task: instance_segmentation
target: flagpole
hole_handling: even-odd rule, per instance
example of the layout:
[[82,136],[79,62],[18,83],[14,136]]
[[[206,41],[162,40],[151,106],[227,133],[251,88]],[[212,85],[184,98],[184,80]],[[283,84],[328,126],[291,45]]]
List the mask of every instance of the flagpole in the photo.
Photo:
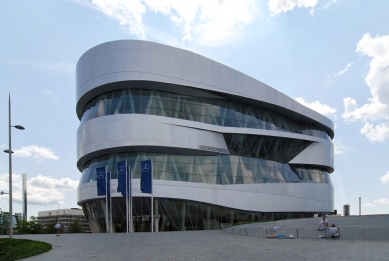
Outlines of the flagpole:
[[130,198],[130,205],[131,203],[130,211],[130,222],[131,232],[133,232],[133,226],[132,221],[133,223],[132,212],[132,208],[133,204],[132,199],[132,170],[130,170],[130,181],[129,190],[130,196],[129,194]]
[[108,183],[107,171],[107,167],[105,167],[105,174],[106,178],[105,176],[106,182],[106,199],[105,204],[106,202],[106,233],[108,233],[108,195],[107,191]]
[[152,223],[151,222],[152,229],[152,234],[154,231],[154,215],[153,198],[153,162],[151,158],[151,215],[152,221],[151,219]]
[[109,172],[109,189],[110,205],[110,233],[114,232],[113,231],[112,224],[112,202],[111,187],[111,172]]
[[129,198],[128,191],[128,177],[129,173],[127,173],[128,169],[127,164],[127,159],[125,162],[125,167],[126,183],[126,232],[129,233],[129,228],[128,221],[129,223],[128,215],[129,217],[128,210],[128,196]]

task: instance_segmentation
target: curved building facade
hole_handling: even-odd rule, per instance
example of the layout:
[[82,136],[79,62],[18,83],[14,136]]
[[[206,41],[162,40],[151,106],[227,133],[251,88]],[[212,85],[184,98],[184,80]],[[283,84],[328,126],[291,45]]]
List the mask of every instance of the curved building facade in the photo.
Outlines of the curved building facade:
[[126,160],[133,172],[133,225],[135,231],[150,231],[151,200],[150,195],[139,193],[140,160],[153,159],[154,222],[156,231],[219,229],[221,224],[226,223],[308,217],[316,213],[333,212],[334,197],[330,174],[334,171],[333,150],[334,125],[328,118],[302,105],[284,94],[261,82],[231,68],[192,52],[156,43],[134,40],[123,40],[101,44],[85,52],[77,63],[77,103],[76,110],[80,123],[77,133],[77,166],[82,174],[78,190],[78,204],[82,206],[93,232],[105,232],[105,198],[97,196],[96,168],[104,166],[111,172],[112,214],[113,225],[125,224],[125,199],[116,191],[117,181],[116,162]]

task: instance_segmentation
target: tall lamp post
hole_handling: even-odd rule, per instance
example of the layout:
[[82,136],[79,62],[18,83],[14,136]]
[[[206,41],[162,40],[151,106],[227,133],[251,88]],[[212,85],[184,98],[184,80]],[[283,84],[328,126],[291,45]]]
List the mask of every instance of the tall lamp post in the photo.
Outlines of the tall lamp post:
[[13,228],[12,201],[12,155],[13,151],[11,149],[11,127],[13,127],[20,130],[24,130],[25,129],[23,126],[19,125],[11,126],[11,104],[10,93],[9,96],[9,149],[3,151],[9,154],[9,218],[9,238],[13,238]]

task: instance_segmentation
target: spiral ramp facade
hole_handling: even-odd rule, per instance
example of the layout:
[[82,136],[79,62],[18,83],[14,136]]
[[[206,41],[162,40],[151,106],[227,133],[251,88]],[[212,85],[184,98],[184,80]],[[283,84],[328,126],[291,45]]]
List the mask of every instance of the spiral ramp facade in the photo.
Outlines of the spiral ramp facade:
[[77,167],[82,173],[78,191],[78,204],[82,206],[93,232],[105,232],[105,197],[97,197],[96,168],[104,166],[111,172],[112,216],[113,225],[121,224],[125,228],[126,206],[124,198],[116,192],[117,182],[116,163],[125,159],[133,172],[132,192],[133,198],[133,231],[150,231],[151,195],[139,193],[140,160],[153,159],[154,231],[200,230],[219,229],[221,224],[228,223],[310,217],[317,213],[328,213],[333,211],[334,197],[330,175],[334,170],[333,149],[334,125],[328,118],[302,105],[284,94],[261,82],[231,68],[192,52],[156,43],[134,40],[121,40],[102,44],[92,48],[82,55],[77,64],[76,94],[77,100],[76,110],[80,123],[77,133]]

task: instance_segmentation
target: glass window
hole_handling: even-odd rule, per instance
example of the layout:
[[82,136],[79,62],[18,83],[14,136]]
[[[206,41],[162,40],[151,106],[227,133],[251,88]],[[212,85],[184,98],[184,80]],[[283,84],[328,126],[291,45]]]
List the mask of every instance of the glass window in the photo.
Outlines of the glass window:
[[131,99],[132,104],[135,111],[131,113],[134,113],[139,114],[144,113],[143,109],[141,112],[140,104],[141,106],[140,98],[141,100],[141,95],[140,90],[136,89],[132,89],[130,90],[129,91],[129,95]]
[[324,170],[311,167],[296,166],[292,166],[268,160],[229,155],[217,156],[188,156],[154,153],[138,153],[134,152],[130,153],[113,154],[100,157],[88,162],[85,166],[80,180],[80,184],[96,181],[96,167],[107,166],[107,170],[111,171],[113,180],[117,178],[116,163],[125,159],[133,172],[133,178],[139,178],[141,160],[149,159],[153,159],[153,171],[154,179],[192,182],[216,184],[239,184],[272,183],[299,182],[299,181],[332,184],[328,173]]
[[[148,113],[150,109],[150,107],[154,106],[153,107],[155,108],[155,102],[153,106],[153,101],[152,99],[150,100],[152,93],[152,91],[150,90],[141,90],[140,101],[140,113],[143,114],[151,114],[153,113]],[[155,110],[154,113],[155,115]]]
[[[136,86],[144,88],[152,88],[160,83],[153,83],[130,81],[132,89],[123,89],[105,93],[94,98],[85,106],[82,118],[81,123],[93,118],[108,115],[122,113],[135,113],[157,115],[166,117],[170,117],[229,127],[239,127],[264,129],[297,133],[328,139],[330,138],[327,132],[324,128],[314,125],[293,121],[276,113],[257,107],[225,99],[206,98],[189,96],[146,89],[135,89]],[[121,87],[130,86],[121,82]]]
[[111,100],[110,111],[109,113],[110,115],[115,114],[115,113],[117,109],[117,107],[119,103],[119,98],[115,98]]

